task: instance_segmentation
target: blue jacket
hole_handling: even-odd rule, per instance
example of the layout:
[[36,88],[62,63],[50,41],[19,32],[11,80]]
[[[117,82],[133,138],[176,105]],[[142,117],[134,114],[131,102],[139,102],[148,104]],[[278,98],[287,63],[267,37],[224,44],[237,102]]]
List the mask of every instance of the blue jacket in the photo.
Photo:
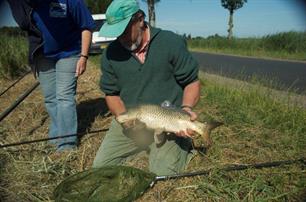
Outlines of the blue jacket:
[[[56,58],[67,57],[71,54],[75,53],[80,50],[81,31],[85,29],[93,30],[94,26],[94,22],[89,12],[83,2],[83,0],[16,0],[7,0],[11,8],[13,16],[21,29],[27,31],[29,42],[29,62],[34,72],[36,72],[35,61],[37,54],[43,52],[47,56],[53,56]],[[66,9],[67,18],[63,20],[62,16],[57,16],[62,18],[51,20],[48,14],[52,16],[60,15],[57,5],[63,5],[66,4],[67,11]],[[39,13],[43,11],[43,9],[48,9],[47,13]],[[50,38],[50,34],[56,36]],[[54,10],[50,10],[49,5]],[[78,9],[81,5],[82,9]],[[74,34],[70,34],[72,30]]]
[[44,43],[43,48],[44,55],[54,59],[58,59],[68,57],[71,55],[80,53],[81,49],[81,32],[84,30],[94,30],[95,24],[92,17],[83,1],[84,0],[44,0],[44,2],[39,4],[34,10],[32,15],[37,28],[41,31]]

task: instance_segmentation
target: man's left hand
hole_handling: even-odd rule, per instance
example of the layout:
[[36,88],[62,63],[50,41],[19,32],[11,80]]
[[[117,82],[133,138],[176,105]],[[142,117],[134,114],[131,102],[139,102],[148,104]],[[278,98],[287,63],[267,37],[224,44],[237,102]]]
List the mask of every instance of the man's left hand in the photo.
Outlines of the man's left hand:
[[187,108],[182,108],[182,110],[183,110],[189,114],[190,115],[190,119],[191,121],[195,121],[198,117],[197,113],[193,111],[192,110],[192,109],[185,107]]
[[[180,131],[177,133],[175,134],[178,136],[187,138],[188,137],[192,138],[195,133],[193,130],[189,129],[185,130],[187,131]],[[183,110],[189,114],[190,115],[190,119],[191,121],[195,121],[196,120],[198,116],[196,112],[193,111],[189,108],[182,108],[182,110]]]

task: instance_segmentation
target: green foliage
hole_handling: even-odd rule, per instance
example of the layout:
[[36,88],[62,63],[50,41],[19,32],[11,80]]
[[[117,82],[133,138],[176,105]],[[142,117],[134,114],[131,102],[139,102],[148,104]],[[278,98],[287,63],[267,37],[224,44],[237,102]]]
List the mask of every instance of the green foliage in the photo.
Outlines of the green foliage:
[[0,77],[6,78],[8,79],[12,79],[20,75],[20,73],[24,72],[26,68],[28,51],[28,46],[27,41],[25,35],[24,31],[23,33],[19,28],[4,28],[0,30],[0,50],[1,48],[0,57]]
[[[213,105],[218,102],[217,107],[219,112],[226,125],[232,125],[236,133],[246,137],[250,135],[249,133],[238,128],[244,128],[243,126],[263,128],[267,130],[271,130],[275,133],[281,134],[283,139],[280,144],[286,149],[295,150],[296,153],[299,153],[305,149],[306,143],[305,135],[306,133],[306,113],[305,109],[299,106],[295,106],[290,103],[290,98],[288,94],[288,103],[283,103],[276,99],[275,98],[275,94],[269,89],[265,90],[264,91],[260,85],[247,88],[241,88],[237,89],[219,85],[213,85],[207,84],[205,90],[207,105]],[[286,142],[289,138],[291,142],[289,146]],[[264,129],[262,130],[260,135],[265,135]],[[239,127],[235,129],[235,125]]]
[[263,37],[262,42],[262,43],[267,49],[279,51],[280,50],[286,51],[289,53],[291,53],[306,52],[306,32],[298,32],[290,31],[292,32],[287,32],[279,33],[274,35],[270,35]]
[[272,35],[268,35],[261,38],[233,38],[232,40],[228,40],[226,37],[222,37],[218,35],[211,36],[204,38],[199,37],[188,40],[188,44],[190,48],[194,49],[198,49],[215,52],[229,53],[234,54],[252,56],[277,57],[275,58],[306,60],[306,32],[291,32],[285,32]]
[[[268,128],[272,128],[277,129],[283,132],[287,132],[291,134],[301,133],[302,134],[306,134],[306,125],[303,124],[306,123],[306,113],[300,113],[304,111],[298,107],[294,108],[289,108],[285,105],[274,100],[270,97],[268,92],[265,96],[260,95],[259,90],[255,88],[250,90],[247,92],[242,92],[238,90],[234,89],[235,90],[224,88],[213,88],[206,93],[209,93],[208,97],[211,102],[211,104],[217,101],[222,105],[219,105],[221,113],[224,114],[224,119],[225,117],[227,123],[232,124],[236,122],[260,125]],[[223,99],[222,103],[219,99]],[[299,126],[298,128],[295,126]]]
[[221,3],[224,8],[230,10],[228,11],[233,11],[238,9],[242,7],[245,2],[246,4],[247,0],[221,0]]
[[221,0],[221,3],[224,8],[229,10],[230,13],[228,25],[229,25],[228,32],[228,38],[231,39],[232,39],[233,35],[233,31],[232,31],[234,26],[233,23],[233,18],[234,10],[236,10],[242,7],[245,2],[246,4],[247,0]]
[[[303,186],[305,186],[305,182],[302,181],[306,179],[301,172],[296,175],[284,175],[276,174],[272,171],[267,171],[265,172],[258,170],[254,171],[240,171],[240,173],[215,173],[211,174],[208,178],[202,181],[198,188],[198,193],[204,196],[202,201],[219,201],[222,199],[221,201],[300,201],[298,194],[299,190],[303,190]],[[298,185],[293,187],[291,183],[297,183],[294,181],[298,181]],[[292,188],[290,189],[286,189],[286,185]],[[280,173],[282,170],[274,169]],[[208,198],[209,200],[204,200]]]
[[92,14],[105,13],[109,4],[113,1],[111,0],[85,0],[85,2],[88,8]]
[[12,36],[17,37],[26,37],[27,35],[27,33],[19,28],[20,27],[4,27],[0,28],[0,33],[5,34],[12,37]]
[[[282,102],[270,89],[264,89],[258,85],[246,85],[242,83],[238,86],[234,87],[223,81],[219,82],[216,77],[209,78],[206,74],[207,80],[203,81],[202,98],[196,108],[203,113],[199,113],[201,119],[206,116],[211,116],[216,120],[221,120],[225,124],[212,133],[214,145],[205,157],[205,163],[211,167],[215,167],[226,162],[240,162],[249,163],[269,161],[277,159],[296,159],[301,157],[305,157],[306,141],[306,109],[290,103],[288,94],[288,103]],[[304,171],[297,166],[284,167],[257,170],[251,170],[228,173],[217,172],[213,173],[207,178],[202,178],[201,183],[193,182],[193,184],[197,184],[197,196],[202,196],[202,201],[218,201],[221,199],[225,201],[299,201],[304,193],[306,183]]]

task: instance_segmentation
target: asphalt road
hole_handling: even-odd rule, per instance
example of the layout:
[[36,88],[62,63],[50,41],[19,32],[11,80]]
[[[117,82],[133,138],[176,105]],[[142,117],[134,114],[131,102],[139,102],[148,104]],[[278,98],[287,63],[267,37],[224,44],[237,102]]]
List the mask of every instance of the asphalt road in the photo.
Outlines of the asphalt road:
[[206,72],[217,74],[233,78],[242,79],[248,79],[254,77],[259,78],[263,78],[262,83],[268,83],[272,81],[277,84],[274,88],[282,89],[282,90],[290,88],[298,93],[306,93],[306,62],[291,61],[281,60],[263,59],[248,57],[243,57],[227,55],[215,54],[207,53],[193,52],[193,56],[197,59],[200,65],[200,69]]

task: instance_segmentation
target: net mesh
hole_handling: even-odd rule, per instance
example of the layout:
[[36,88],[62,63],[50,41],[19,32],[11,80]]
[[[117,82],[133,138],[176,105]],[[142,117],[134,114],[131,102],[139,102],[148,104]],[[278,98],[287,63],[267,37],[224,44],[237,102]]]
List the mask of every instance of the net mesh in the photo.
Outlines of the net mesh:
[[111,202],[128,201],[132,201],[136,199],[140,196],[148,189],[150,185],[154,180],[156,176],[155,174],[148,172],[135,168],[124,166],[109,166],[96,169],[90,169],[70,176],[60,183],[56,188],[54,192],[55,202],[68,202],[66,201],[82,202],[86,201],[93,202],[97,202],[106,201]]

